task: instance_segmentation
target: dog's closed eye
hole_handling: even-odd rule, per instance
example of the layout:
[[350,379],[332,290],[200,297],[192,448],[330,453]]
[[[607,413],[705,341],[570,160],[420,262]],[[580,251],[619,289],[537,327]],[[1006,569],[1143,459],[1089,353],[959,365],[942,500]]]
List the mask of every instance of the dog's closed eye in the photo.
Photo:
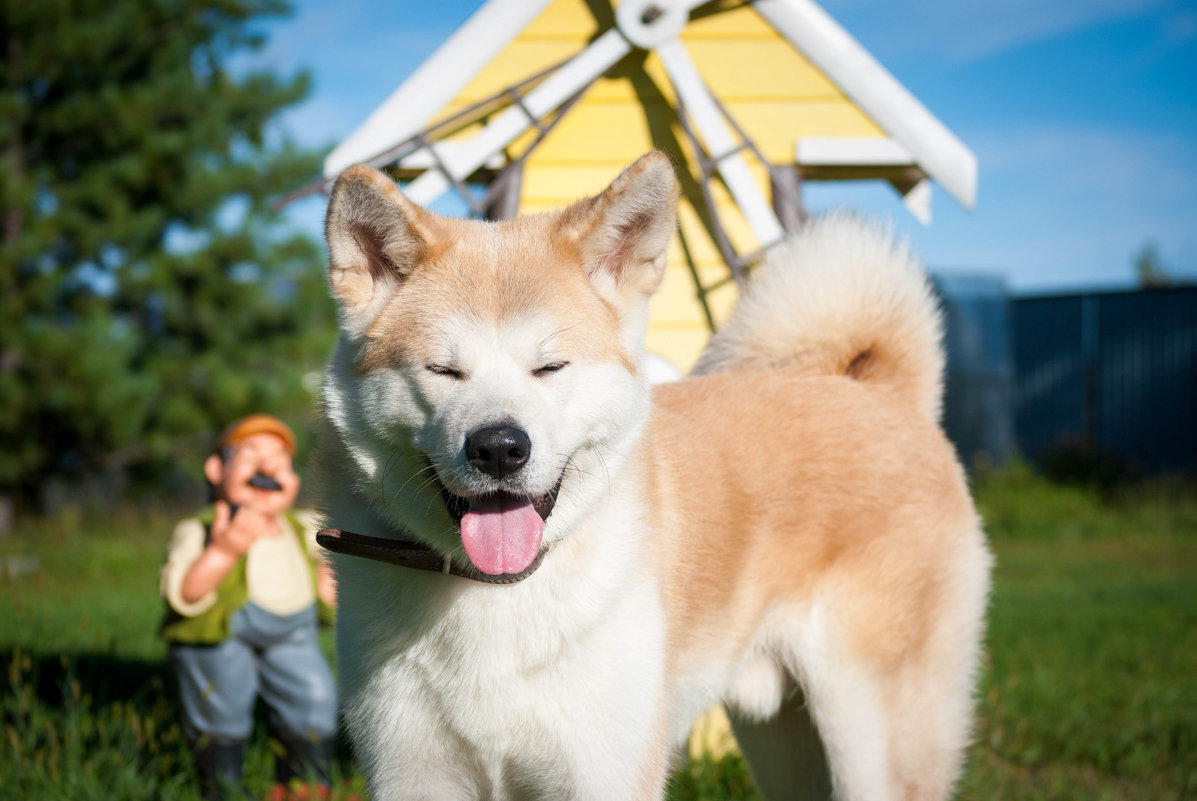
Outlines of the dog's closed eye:
[[544,365],[532,371],[533,376],[539,377],[559,371],[570,363],[567,361],[555,361]]
[[466,374],[461,370],[444,365],[431,363],[425,365],[426,370],[438,375],[443,375],[458,380],[462,380],[466,378]]

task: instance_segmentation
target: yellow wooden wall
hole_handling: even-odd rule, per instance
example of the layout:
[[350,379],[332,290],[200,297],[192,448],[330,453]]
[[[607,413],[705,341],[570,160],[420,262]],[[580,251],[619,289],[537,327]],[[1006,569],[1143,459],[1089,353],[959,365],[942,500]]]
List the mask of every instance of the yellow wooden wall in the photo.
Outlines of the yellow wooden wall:
[[[529,157],[522,184],[521,213],[532,213],[558,207],[602,190],[624,167],[649,149],[659,148],[672,156],[682,183],[679,235],[674,239],[666,279],[651,308],[648,348],[668,358],[683,371],[691,366],[709,336],[708,323],[697,296],[694,272],[705,285],[712,285],[729,273],[710,234],[690,145],[673,112],[673,91],[656,56],[636,50],[596,83]],[[884,136],[881,130],[808,61],[746,5],[691,22],[681,38],[707,84],[772,163],[792,164],[796,139],[803,137]],[[441,117],[450,115],[574,54],[613,23],[611,0],[556,0],[455,99]],[[757,249],[755,239],[720,183],[715,192],[722,218],[741,254]],[[735,287],[730,283],[707,296],[717,322],[724,318],[734,303]],[[512,145],[512,155],[518,155],[532,138],[531,133]],[[763,188],[768,192],[767,176],[762,166],[753,165]],[[687,261],[680,241],[684,239],[692,262]]]

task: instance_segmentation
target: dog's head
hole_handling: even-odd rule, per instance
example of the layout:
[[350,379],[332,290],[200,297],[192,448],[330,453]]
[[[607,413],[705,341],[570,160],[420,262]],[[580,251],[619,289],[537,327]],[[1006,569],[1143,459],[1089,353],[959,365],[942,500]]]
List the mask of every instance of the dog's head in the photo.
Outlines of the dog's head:
[[491,574],[521,572],[603,492],[647,416],[648,392],[639,374],[648,299],[663,277],[667,247],[675,226],[677,183],[666,156],[650,152],[624,171],[603,193],[554,213],[495,223],[441,217],[409,202],[388,177],[364,165],[347,169],[333,188],[326,222],[332,292],[338,304],[342,338],[326,382],[325,409],[358,473],[358,492],[385,517],[448,554],[462,547],[477,568]]

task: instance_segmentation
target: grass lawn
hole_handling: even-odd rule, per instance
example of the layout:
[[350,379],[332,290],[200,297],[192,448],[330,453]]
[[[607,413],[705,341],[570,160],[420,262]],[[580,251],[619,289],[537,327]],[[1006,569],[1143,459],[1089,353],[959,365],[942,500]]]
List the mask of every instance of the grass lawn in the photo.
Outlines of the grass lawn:
[[[1197,487],[1155,484],[1108,493],[1049,484],[1015,469],[980,480],[976,493],[999,562],[990,612],[988,654],[978,699],[978,735],[957,797],[964,799],[1185,799],[1197,795]],[[0,798],[122,801],[197,798],[188,755],[179,732],[163,647],[154,634],[160,611],[155,578],[178,509],[126,512],[110,520],[69,514],[50,520],[24,520],[0,544],[0,711]],[[671,787],[672,799],[755,798],[744,764],[733,755],[692,761],[678,772]],[[252,790],[264,794],[269,783],[271,743],[259,732],[247,767]],[[362,788],[348,757],[342,767],[351,792]]]

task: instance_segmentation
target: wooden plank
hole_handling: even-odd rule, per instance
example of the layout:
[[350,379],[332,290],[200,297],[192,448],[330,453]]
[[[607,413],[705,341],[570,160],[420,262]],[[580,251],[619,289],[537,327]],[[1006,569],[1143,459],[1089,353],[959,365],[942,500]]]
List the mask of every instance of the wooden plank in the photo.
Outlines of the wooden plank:
[[723,104],[740,100],[763,100],[786,101],[802,99],[844,99],[839,89],[785,40],[777,37],[768,40],[702,39],[686,43],[686,48],[707,85]]
[[602,0],[595,0],[594,4],[605,19],[601,28],[586,0],[555,0],[519,35],[522,40],[549,39],[585,41],[609,27],[614,17],[609,5]]
[[[523,213],[539,213],[556,209],[578,200],[601,192],[632,159],[620,160],[609,165],[544,163],[535,156],[529,161],[521,187],[521,209]],[[706,208],[694,184],[686,184],[695,194],[691,197],[683,197],[679,209],[680,225],[686,236],[691,256],[697,264],[706,266],[723,265],[722,255],[695,208]],[[725,227],[733,243],[744,253],[755,250],[757,246],[754,234],[722,185],[717,180],[711,187]],[[669,258],[682,264],[684,256],[679,242],[675,242]]]
[[587,163],[583,164],[569,164],[547,163],[533,155],[524,174],[521,190],[523,203],[541,206],[555,204],[561,205],[596,194],[606,188],[630,161],[599,165]]
[[811,136],[846,137],[883,137],[887,134],[857,108],[845,100],[781,103],[732,102],[728,104],[728,111],[754,141],[769,161],[776,163],[794,163],[795,143],[800,138]]
[[474,104],[580,52],[586,44],[584,38],[578,41],[538,40],[530,41],[520,38],[511,44],[485,68],[451,101],[451,105],[459,107]]
[[535,158],[547,162],[589,164],[628,164],[654,147],[647,115],[653,114],[657,121],[653,124],[669,126],[665,108],[643,108],[634,104],[623,104],[604,106],[583,102],[571,110],[536,150]]
[[745,39],[749,38],[766,39],[779,39],[779,34],[755,13],[747,3],[730,2],[724,6],[738,5],[739,7],[693,20],[685,29],[681,38],[688,44],[692,41],[711,38],[723,40],[734,38]]
[[[707,84],[723,103],[735,100],[842,100],[849,103],[835,85],[784,41],[733,41],[700,40],[686,46]],[[642,102],[647,98],[654,102],[675,103],[675,92],[656,54],[649,54],[635,71],[621,70],[596,84],[587,92],[586,101],[627,102]]]
[[688,270],[671,267],[665,271],[665,275],[661,285],[651,303],[650,312],[651,325],[686,326],[707,326],[706,318],[696,294],[696,288]]

